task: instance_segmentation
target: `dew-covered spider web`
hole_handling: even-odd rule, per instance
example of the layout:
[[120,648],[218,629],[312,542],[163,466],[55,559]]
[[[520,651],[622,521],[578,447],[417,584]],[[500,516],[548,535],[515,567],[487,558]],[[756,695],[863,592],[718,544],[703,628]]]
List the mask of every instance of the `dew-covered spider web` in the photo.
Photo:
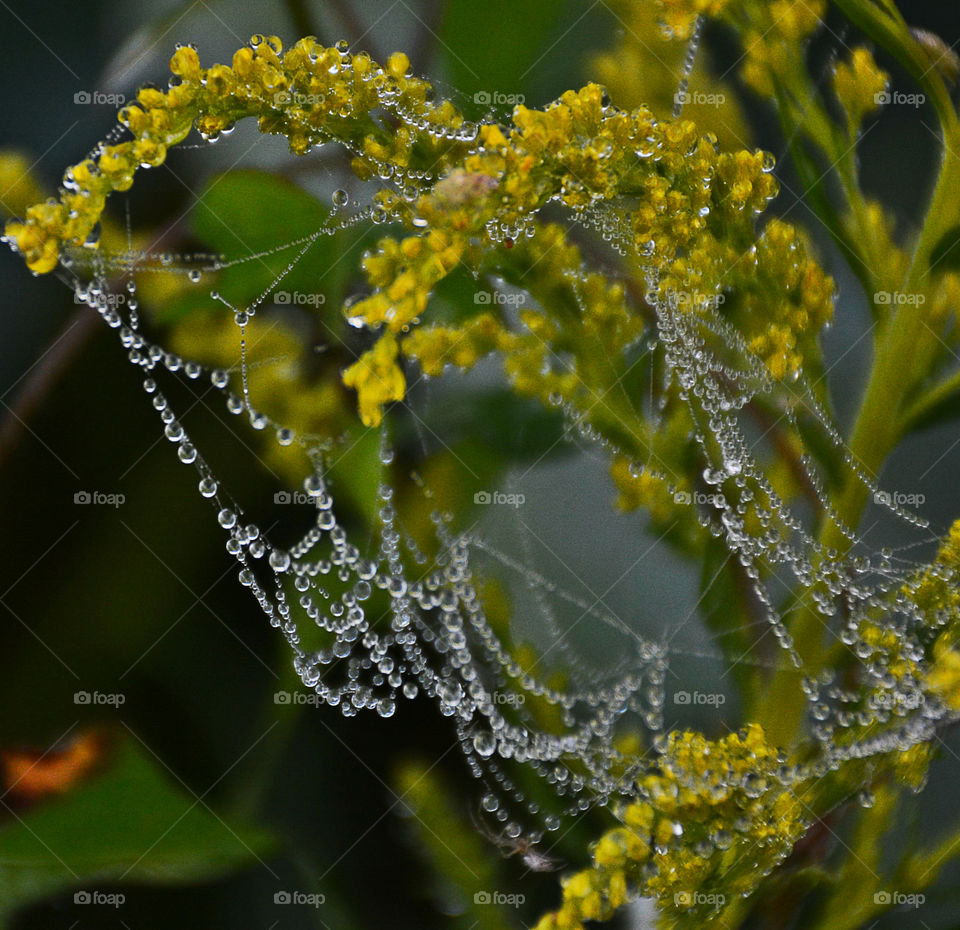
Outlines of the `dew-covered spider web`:
[[[269,412],[271,398],[256,396],[257,350],[247,335],[254,320],[272,314],[290,273],[310,261],[315,245],[372,225],[387,231],[402,218],[371,204],[372,193],[386,185],[411,201],[440,179],[387,166],[372,182],[328,190],[332,209],[312,233],[248,250],[239,241],[229,254],[166,252],[134,247],[110,251],[95,236],[86,247],[65,249],[58,274],[117,337],[179,461],[195,472],[199,494],[209,501],[242,584],[287,643],[303,687],[348,717],[367,710],[389,719],[403,700],[431,700],[455,732],[487,816],[502,823],[505,836],[538,839],[569,815],[637,795],[639,778],[655,767],[668,729],[666,709],[672,657],[685,655],[728,667],[722,632],[686,644],[670,632],[686,618],[668,617],[654,630],[532,564],[529,529],[504,510],[516,546],[504,546],[477,524],[467,528],[436,503],[429,481],[414,475],[418,510],[430,516],[433,539],[427,548],[399,518],[391,413],[378,430],[380,477],[371,529],[352,534],[345,525],[328,469],[344,452],[340,437],[307,432]],[[933,622],[911,593],[923,564],[905,551],[877,550],[834,512],[815,456],[800,453],[796,467],[810,500],[784,502],[767,476],[768,439],[750,413],[761,402],[793,436],[812,436],[850,469],[875,503],[914,529],[926,556],[937,536],[853,460],[816,384],[802,371],[794,381],[777,380],[722,311],[721,294],[703,295],[692,313],[687,295],[664,293],[652,265],[636,252],[619,203],[563,211],[565,225],[645,271],[647,288],[634,309],[648,324],[634,348],[637,365],[649,371],[639,402],[654,429],[673,404],[687,409],[699,458],[692,486],[653,455],[632,462],[631,475],[652,477],[723,546],[746,580],[762,648],[741,655],[738,664],[797,669],[817,752],[780,770],[784,785],[825,772],[852,758],[865,758],[930,740],[949,713],[915,677],[891,674],[892,663],[907,658],[922,666]],[[229,416],[265,446],[300,449],[303,461],[300,538],[282,542],[234,496],[212,463],[217,454],[193,440],[174,401],[177,381],[209,385]],[[234,359],[221,367],[186,357],[165,346],[161,328],[141,319],[139,293],[154,275],[171,276],[233,325]],[[520,663],[488,609],[485,586],[492,576],[524,592],[523,609],[534,618],[553,657],[541,666]],[[856,656],[856,674],[838,682],[829,670],[804,668],[786,621],[800,600],[811,604],[832,638]],[[617,452],[574,407],[557,401],[566,443],[601,461]],[[227,271],[265,265],[274,269],[269,285],[257,298],[236,306],[218,291],[217,280]],[[604,662],[586,663],[565,630],[572,615],[582,629],[603,632]],[[842,554],[822,545],[813,523],[832,519],[850,544]],[[491,248],[509,238],[538,235],[540,218],[532,215],[524,229],[489,228]],[[550,787],[557,804],[545,810],[524,785],[532,773]],[[641,731],[648,751],[637,755],[617,749],[624,730]],[[864,635],[866,628],[895,632],[896,650]],[[340,179],[332,162],[318,164],[321,183]],[[386,95],[383,108],[400,122],[411,118]],[[187,142],[185,168],[206,140]],[[571,283],[585,315],[589,309],[577,286],[584,267]],[[248,147],[239,133],[219,146]],[[418,395],[412,394],[396,410],[415,409]],[[516,494],[508,478],[496,494]],[[477,283],[502,294],[493,278]],[[585,532],[603,535],[603,520]]]

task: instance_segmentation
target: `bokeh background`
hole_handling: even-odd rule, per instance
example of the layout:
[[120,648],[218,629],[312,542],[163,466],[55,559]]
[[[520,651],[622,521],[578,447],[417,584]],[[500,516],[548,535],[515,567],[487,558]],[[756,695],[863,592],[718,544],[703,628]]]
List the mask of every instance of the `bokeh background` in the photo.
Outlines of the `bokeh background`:
[[[10,927],[249,928],[526,926],[558,897],[556,875],[531,873],[476,834],[467,815],[479,792],[459,758],[448,723],[425,701],[404,702],[393,719],[343,719],[332,709],[275,704],[274,693],[297,690],[286,646],[239,584],[209,504],[195,493],[196,476],[179,464],[115,339],[55,276],[34,280],[15,256],[0,252],[0,618],[0,739],[5,781],[0,798],[0,918]],[[277,34],[288,42],[309,31],[330,44],[341,38],[380,57],[405,49],[415,68],[478,117],[490,111],[474,95],[519,95],[536,107],[591,79],[609,82],[615,103],[668,106],[677,72],[648,51],[655,35],[637,35],[623,3],[540,0],[455,0],[102,3],[66,6],[56,0],[5,0],[0,7],[6,54],[0,58],[4,111],[0,146],[21,151],[38,186],[53,191],[65,167],[81,159],[115,122],[114,106],[75,103],[78,92],[131,95],[144,82],[164,83],[175,42],[195,43],[205,64],[227,60],[254,33]],[[523,511],[471,513],[493,544],[580,596],[595,597],[647,635],[673,637],[673,688],[694,678],[702,690],[724,691],[722,664],[684,654],[711,648],[696,614],[699,571],[657,546],[633,568],[651,542],[642,515],[617,514],[613,484],[598,457],[563,440],[559,419],[510,403],[495,364],[455,383],[434,385],[416,397],[426,424],[456,434],[451,444],[492,486],[525,495]],[[133,229],[154,228],[189,210],[211,177],[230,168],[265,169],[284,175],[328,205],[330,190],[351,183],[343,161],[323,155],[296,166],[280,144],[242,126],[227,143],[187,153],[138,181],[130,212]],[[865,187],[898,214],[905,237],[919,220],[937,155],[933,114],[892,111],[872,123],[860,149]],[[865,299],[802,201],[786,160],[777,168],[785,190],[773,209],[808,227],[841,290],[837,320],[825,338],[838,417],[849,423],[870,356]],[[960,512],[955,424],[949,422],[903,445],[883,477],[883,485],[927,498],[921,511],[941,530]],[[272,498],[291,476],[268,466],[201,408],[186,425],[229,477],[233,493],[245,503]],[[959,745],[950,747],[905,828],[933,837],[954,809]],[[747,96],[724,141],[784,150],[770,109]],[[960,927],[949,871],[920,913],[891,914],[878,927]],[[726,79],[735,91],[736,48],[724,33],[709,29],[700,80]],[[576,865],[606,821],[600,812],[563,827],[551,852]],[[948,3],[911,2],[909,18],[953,44],[960,36],[960,14]],[[719,733],[738,724],[735,694],[721,711],[668,706],[668,721]],[[589,624],[570,641],[588,668],[602,669],[622,643]],[[549,643],[514,578],[515,636],[542,649]],[[814,69],[852,37],[833,19],[810,53]],[[470,890],[525,895],[520,908],[475,907]],[[891,523],[865,527],[878,545],[907,545],[916,539]],[[290,218],[276,210],[261,217],[266,242],[282,240]],[[124,495],[122,507],[75,504],[77,492]],[[119,695],[123,704],[78,704],[77,693]],[[348,261],[336,286],[344,297],[360,279]],[[324,895],[323,905],[281,903],[283,894]],[[407,454],[411,464],[428,443],[414,434]],[[428,449],[443,481],[443,449]],[[33,771],[17,789],[15,772]],[[362,527],[361,503],[350,518]],[[103,896],[124,895],[116,908]]]

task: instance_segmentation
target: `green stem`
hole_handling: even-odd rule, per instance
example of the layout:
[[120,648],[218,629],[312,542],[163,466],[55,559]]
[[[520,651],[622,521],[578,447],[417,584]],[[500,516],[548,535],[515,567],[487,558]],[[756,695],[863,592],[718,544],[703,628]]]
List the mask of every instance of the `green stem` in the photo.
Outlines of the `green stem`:
[[[874,362],[847,451],[868,476],[878,476],[887,457],[902,434],[906,420],[902,404],[929,370],[940,347],[934,333],[922,323],[917,306],[901,303],[877,336]],[[815,675],[823,665],[825,623],[812,604],[806,599],[795,613],[790,629],[802,664],[802,671],[790,669],[776,674],[758,715],[774,742],[791,746],[798,738],[803,722],[806,703],[800,688],[800,675]],[[930,254],[942,237],[956,222],[956,192],[960,183],[960,160],[951,151],[957,138],[957,122],[951,106],[949,118],[944,121],[944,159],[923,226],[900,290],[908,294],[929,291]],[[868,499],[869,489],[850,469],[833,502],[838,518],[848,526],[857,527]],[[851,545],[834,521],[827,520],[819,537],[824,550],[834,549],[841,558]],[[846,10],[848,0],[838,0],[838,4]]]

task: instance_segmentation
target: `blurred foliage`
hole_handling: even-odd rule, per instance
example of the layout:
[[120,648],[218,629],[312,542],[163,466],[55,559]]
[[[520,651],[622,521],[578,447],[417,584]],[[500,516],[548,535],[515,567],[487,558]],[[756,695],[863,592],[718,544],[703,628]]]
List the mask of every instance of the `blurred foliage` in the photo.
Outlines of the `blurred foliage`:
[[[286,656],[241,590],[217,583],[227,565],[205,509],[156,437],[128,375],[98,333],[31,421],[28,432],[45,438],[4,461],[3,501],[10,525],[28,529],[7,544],[4,604],[10,613],[0,698],[15,710],[0,730],[6,778],[0,846],[0,917],[25,930],[65,916],[98,927],[117,915],[85,905],[73,893],[125,894],[122,918],[133,926],[261,926],[286,888],[327,895],[327,910],[291,906],[282,926],[370,926],[520,927],[558,901],[550,876],[530,877],[469,822],[476,785],[444,757],[449,743],[442,718],[417,705],[389,723],[349,721],[274,703],[274,694],[296,692]],[[337,437],[346,453],[332,465],[332,483],[352,528],[371,526],[380,476],[378,436],[357,422],[354,395],[341,383],[342,370],[372,341],[340,314],[341,304],[363,284],[359,258],[380,236],[362,226],[319,237],[283,280],[283,290],[324,296],[321,303],[291,307],[268,291],[303,245],[272,251],[277,244],[308,238],[330,215],[326,194],[347,176],[342,164],[315,163],[319,186],[287,163],[239,169],[223,162],[206,171],[195,198],[177,187],[148,190],[133,212],[132,247],[264,255],[218,273],[215,288],[234,307],[265,297],[265,311],[245,331],[252,391],[270,415],[306,433]],[[603,84],[624,109],[646,103],[664,118],[672,108],[685,47],[658,32],[665,4],[614,2],[604,11],[538,0],[486,3],[425,3],[406,23],[426,51],[417,70],[444,75],[482,116],[484,94],[524,95],[531,108],[580,83],[580,73]],[[763,59],[773,42],[754,42],[740,75],[700,54],[690,83],[723,99],[691,103],[684,113],[728,149],[750,148],[751,119],[770,133],[750,91],[775,100],[800,181],[835,246],[871,292],[882,285],[894,289],[909,260],[883,207],[861,193],[852,148],[881,76],[871,57],[844,64],[833,90],[843,121],[813,102],[815,89],[795,58]],[[402,411],[392,425],[398,455],[391,474],[404,523],[425,549],[434,544],[422,485],[466,526],[477,518],[473,488],[496,485],[508,471],[568,454],[561,413],[505,388],[468,381],[432,402],[429,425]],[[820,887],[824,903],[818,927],[855,927],[880,913],[872,884],[901,791],[881,779],[873,805],[842,833],[854,850],[837,879],[803,861],[760,901],[782,920],[801,894]],[[636,479],[625,456],[611,468],[622,509],[647,508],[652,528],[699,562],[702,617],[736,656],[746,649],[742,578],[724,568],[727,551],[707,538],[658,482]],[[160,270],[140,286],[146,312],[175,352],[238,373],[239,336],[231,314],[177,274]],[[564,894],[588,919],[614,910],[625,858],[641,882],[648,852],[611,833],[586,850],[610,823],[596,812],[558,839],[556,851],[581,872],[567,878]],[[303,472],[303,451],[265,441],[252,447],[208,411],[198,391],[190,430],[217,449],[217,465],[251,501],[296,487]],[[901,422],[877,443],[876,465],[906,429],[956,420],[958,387],[942,358],[926,383],[917,383]],[[448,275],[430,296],[429,321],[457,330],[474,317],[476,282],[461,269]],[[332,40],[354,17],[373,24],[378,7],[293,4],[273,11]],[[43,197],[28,157],[13,152],[0,159],[4,209],[13,216]],[[695,473],[689,418],[673,410],[655,447],[682,475]],[[805,493],[797,474],[798,436],[785,434],[771,469],[771,483],[786,500]],[[927,887],[952,849],[953,838],[901,865],[897,887]],[[762,686],[740,667],[745,703],[763,715],[770,730],[790,727]],[[67,511],[74,490],[124,488],[123,510]],[[929,262],[951,269],[957,219],[946,208],[929,244]],[[931,319],[943,325],[956,301],[956,281],[948,275],[930,294]],[[488,609],[509,641],[510,596],[493,584],[483,593]],[[77,707],[75,692],[123,693],[127,707]],[[542,258],[521,244],[501,266],[516,279]],[[127,246],[123,216],[105,220],[101,239],[117,251]],[[948,697],[956,692],[952,653],[943,651],[935,685]],[[159,202],[186,217],[172,227],[139,223]],[[822,165],[837,162],[845,212],[823,179]],[[160,43],[203,41],[187,20]],[[489,905],[478,895],[515,892],[526,900]],[[512,644],[521,665],[536,663],[536,646]],[[83,715],[86,737],[56,742]],[[294,530],[293,519],[275,507],[277,533]],[[853,22],[881,44],[868,13]],[[821,448],[814,453],[838,476],[843,467]],[[382,47],[390,40],[389,22],[368,37]],[[192,882],[198,905],[169,888]],[[903,760],[917,780],[928,759]],[[54,539],[55,561],[34,561]],[[67,317],[63,299],[44,313]],[[872,280],[863,267],[883,269],[884,281]],[[261,461],[256,476],[239,463]],[[605,424],[615,435],[619,410]],[[633,378],[657,374],[638,366]]]

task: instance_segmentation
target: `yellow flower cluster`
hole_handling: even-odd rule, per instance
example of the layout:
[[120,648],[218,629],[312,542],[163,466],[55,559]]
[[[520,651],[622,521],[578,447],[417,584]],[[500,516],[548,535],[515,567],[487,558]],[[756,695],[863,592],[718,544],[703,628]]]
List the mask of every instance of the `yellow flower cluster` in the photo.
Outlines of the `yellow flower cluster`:
[[536,930],[580,930],[586,920],[608,920],[634,893],[657,897],[667,921],[688,919],[691,927],[723,920],[723,913],[755,889],[762,879],[792,848],[808,827],[801,800],[778,780],[783,759],[767,742],[759,725],[712,742],[693,732],[672,732],[657,773],[646,776],[640,784],[642,800],[629,804],[622,812],[623,825],[606,833],[592,847],[592,866],[563,879],[563,900],[559,909],[542,917]]
[[630,460],[623,456],[616,456],[611,464],[611,475],[619,493],[618,506],[623,510],[634,510],[642,507],[647,509],[655,521],[662,523],[675,516],[677,509],[672,495],[663,480],[648,471],[644,471],[637,475],[632,474]]
[[[612,47],[597,54],[588,64],[588,72],[607,88],[610,95],[621,107],[630,108],[646,103],[655,113],[665,116],[671,113],[677,100],[678,84],[685,67],[686,45],[673,39],[673,30],[663,30],[664,10],[657,3],[632,0],[607,0],[606,5],[622,26]],[[713,133],[724,150],[739,148],[750,138],[750,131],[731,83],[710,72],[708,55],[697,56],[688,81],[689,91],[682,101],[684,118],[694,121],[701,133]]]
[[[501,317],[485,311],[458,326],[421,326],[402,341],[402,354],[418,362],[426,375],[439,375],[447,363],[466,370],[487,353],[501,351],[505,369],[515,390],[553,404],[565,402],[579,409],[593,408],[594,417],[617,413],[607,410],[597,372],[599,358],[609,371],[610,360],[621,358],[627,348],[637,342],[643,331],[643,320],[630,305],[622,285],[612,283],[602,274],[584,271],[580,249],[568,242],[563,228],[554,224],[533,227],[536,235],[518,242],[514,248],[499,260],[498,269],[508,272],[510,277],[523,280],[531,300],[518,314],[521,327],[512,331]],[[463,257],[468,266],[480,269],[493,260],[483,249],[470,248]]]
[[[751,350],[764,359],[772,375],[779,379],[794,375],[801,369],[805,355],[816,353],[816,340],[821,329],[833,317],[834,282],[810,256],[806,238],[796,227],[775,219],[766,224],[760,236],[744,250],[732,239],[719,240],[711,235],[704,235],[683,258],[672,262],[660,285],[661,296],[668,301],[674,295],[700,297],[684,301],[684,306],[692,308],[711,306],[710,295],[716,295],[722,288],[730,294],[725,309],[737,323]],[[733,158],[744,162],[751,156],[738,152]],[[736,184],[746,184],[743,172]],[[731,217],[730,228],[737,228]]]
[[773,97],[786,72],[795,68],[798,53],[802,64],[802,44],[822,24],[827,5],[825,0],[775,0],[771,3],[760,0],[752,0],[743,4],[736,17],[730,17],[738,27],[744,52],[741,74],[745,82],[761,95]]
[[703,15],[718,19],[730,4],[732,0],[656,0],[660,22],[663,28],[669,35],[681,39],[687,39],[691,34],[697,17]]
[[796,50],[823,22],[827,5],[824,0],[690,0],[656,0],[661,26],[668,35],[680,40],[689,39],[698,16],[704,16],[726,22],[738,31],[744,50],[744,56],[741,74],[747,84],[763,96],[774,96],[776,87],[785,72],[796,63],[790,49]]
[[[862,621],[858,628],[858,656],[882,667],[897,683],[940,700],[953,710],[960,710],[960,653],[957,649],[960,638],[960,593],[956,581],[960,568],[960,520],[953,524],[934,562],[905,584],[902,592],[930,624],[932,642],[927,649],[928,665],[904,639],[899,631],[868,620]],[[893,756],[904,779],[915,781],[921,772],[925,772],[931,753],[918,749]],[[886,703],[899,693],[877,687],[864,694],[865,701],[880,699]],[[913,705],[894,706],[890,710],[901,715]]]
[[496,317],[489,313],[483,313],[467,321],[462,327],[437,326],[423,327],[413,332],[403,343],[403,351],[406,356],[417,361],[425,375],[432,377],[440,376],[448,363],[463,371],[469,370],[484,356],[499,349],[506,352],[513,347],[515,341]]
[[[713,138],[699,136],[693,122],[659,123],[645,106],[628,113],[605,104],[600,86],[589,85],[578,93],[570,92],[541,112],[517,106],[509,135],[496,125],[480,128],[480,147],[466,158],[463,170],[454,171],[411,205],[412,223],[428,230],[398,242],[386,238],[364,263],[374,293],[349,309],[352,315],[375,327],[385,324],[394,332],[403,332],[425,312],[432,289],[460,262],[473,270],[488,260],[475,243],[488,237],[511,248],[520,229],[541,236],[532,215],[551,199],[578,210],[631,196],[637,205],[625,215],[637,254],[664,271],[660,287],[664,296],[701,290],[708,298],[724,286],[743,286],[746,333],[778,378],[798,371],[804,353],[832,312],[833,283],[809,257],[800,233],[784,223],[772,223],[758,240],[752,223],[777,191],[770,157],[758,152],[720,153]],[[553,339],[552,323],[543,321],[537,351],[520,358],[507,356],[518,387],[529,392],[544,379],[518,377],[532,371],[526,361],[535,358],[540,371]],[[583,277],[582,291],[604,287],[600,277],[583,276],[579,263],[554,262],[556,283],[573,274]],[[584,293],[579,305],[591,308],[584,319],[598,321],[604,306],[622,308],[622,294],[598,301]],[[427,346],[440,346],[439,336],[432,342],[416,341],[411,351],[436,369]],[[547,255],[562,237],[554,231],[541,254]],[[556,308],[549,299],[542,304],[549,320],[556,321]],[[500,267],[511,265],[502,249]],[[557,393],[555,384],[542,394]]]
[[[657,271],[662,295],[716,294],[732,287],[743,332],[777,378],[796,373],[831,310],[832,282],[807,255],[806,245],[793,227],[774,221],[757,238],[754,220],[777,191],[769,155],[744,151],[720,152],[713,136],[701,136],[692,121],[659,122],[646,106],[627,112],[609,104],[599,84],[568,92],[544,110],[516,107],[512,127],[468,125],[449,103],[431,103],[429,85],[408,75],[409,61],[399,52],[382,68],[366,56],[303,39],[285,52],[277,38],[257,36],[226,65],[202,69],[194,48],[178,48],[170,66],[180,82],[166,91],[146,88],[119,114],[134,140],[100,148],[96,156],[67,171],[59,198],[28,208],[24,222],[9,222],[5,234],[36,273],[54,268],[63,245],[81,243],[92,233],[110,191],[129,188],[138,167],[161,164],[169,147],[183,139],[194,125],[208,138],[226,131],[241,117],[257,116],[261,131],[286,135],[295,154],[332,139],[354,151],[354,170],[402,182],[378,195],[380,210],[403,221],[413,232],[400,240],[385,237],[363,261],[372,293],[345,309],[353,321],[383,332],[385,341],[347,370],[344,382],[357,389],[363,422],[376,426],[385,403],[401,398],[406,382],[399,361],[404,354],[419,358],[430,372],[438,370],[438,354],[459,346],[451,361],[463,366],[493,347],[507,352],[507,368],[518,390],[593,406],[604,397],[593,417],[615,430],[625,411],[610,402],[587,355],[599,347],[615,358],[640,335],[640,317],[627,306],[622,288],[583,271],[579,252],[567,250],[559,228],[541,229],[534,217],[543,206],[556,200],[579,212],[607,210],[606,219],[630,242],[646,273]],[[523,281],[543,309],[523,314],[527,333],[493,338],[490,321],[468,328],[455,341],[440,333],[404,344],[427,311],[432,290],[460,264],[477,273],[510,269],[509,248],[533,235],[542,241],[538,261],[559,250],[536,274]],[[556,371],[555,358],[578,354],[576,338],[590,346],[565,373]],[[714,15],[724,5],[705,3],[695,8]],[[441,178],[424,182],[425,167]]]
[[960,571],[960,519],[954,523],[933,564],[923,572],[917,582],[910,586],[909,593],[925,616],[938,623],[942,630],[932,646],[932,663],[924,682],[932,693],[954,710],[960,710],[960,605],[960,589],[957,585],[957,578]]
[[[63,245],[81,245],[95,228],[110,192],[129,189],[139,167],[156,167],[164,162],[168,148],[182,141],[194,127],[211,140],[245,117],[258,117],[261,132],[286,135],[293,153],[303,154],[324,141],[337,140],[355,150],[354,168],[368,176],[387,165],[390,173],[421,160],[426,168],[449,156],[466,154],[464,139],[474,132],[450,103],[428,103],[429,84],[408,75],[409,62],[402,52],[392,56],[384,69],[363,53],[351,56],[345,48],[325,48],[311,38],[302,39],[285,52],[278,37],[254,36],[250,45],[237,51],[231,64],[203,69],[193,47],[180,47],[169,62],[180,83],[166,91],[144,87],[135,103],[121,110],[118,117],[134,139],[114,145],[101,145],[95,156],[66,171],[59,198],[29,207],[22,222],[7,223],[5,237],[23,254],[30,269],[39,274],[55,269]],[[397,130],[382,125],[371,113],[380,109],[402,113],[406,120]]]
[[878,66],[869,49],[860,45],[852,51],[848,61],[841,61],[836,65],[833,75],[833,85],[834,91],[846,114],[848,131],[851,138],[855,138],[865,116],[879,107],[882,101],[880,97],[887,89],[888,75]]
[[396,339],[389,332],[381,337],[373,348],[364,354],[344,372],[343,379],[345,385],[356,390],[358,394],[361,418],[366,425],[379,424],[383,405],[404,398],[406,382],[402,371],[397,364],[398,347]]

